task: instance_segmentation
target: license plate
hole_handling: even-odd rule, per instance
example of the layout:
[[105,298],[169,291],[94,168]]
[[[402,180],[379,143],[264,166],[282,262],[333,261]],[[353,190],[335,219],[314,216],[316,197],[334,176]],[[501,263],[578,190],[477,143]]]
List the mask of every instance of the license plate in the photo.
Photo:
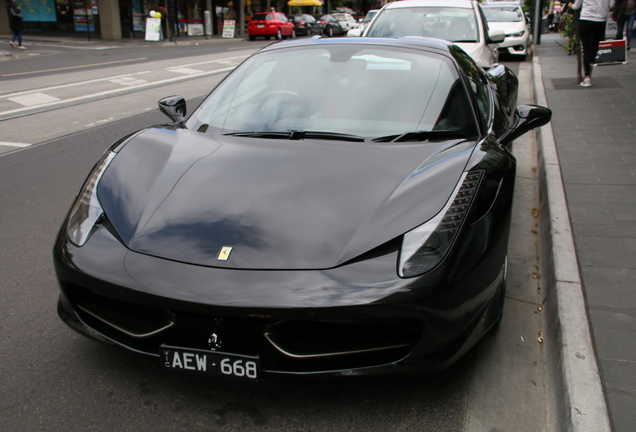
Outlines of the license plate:
[[162,345],[160,348],[160,357],[164,368],[174,370],[206,374],[218,375],[251,381],[259,381],[261,373],[259,357],[233,354],[221,352],[193,349]]
[[260,28],[264,28],[264,25],[262,24],[257,24],[257,26],[255,27]]

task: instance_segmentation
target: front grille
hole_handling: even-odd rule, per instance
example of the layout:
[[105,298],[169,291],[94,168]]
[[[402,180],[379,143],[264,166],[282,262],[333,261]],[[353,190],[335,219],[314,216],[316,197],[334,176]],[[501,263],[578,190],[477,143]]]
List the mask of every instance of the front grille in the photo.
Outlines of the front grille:
[[[136,351],[157,355],[161,344],[198,349],[211,349],[208,341],[214,333],[221,342],[218,351],[236,354],[259,356],[264,370],[274,372],[308,373],[351,369],[388,364],[400,361],[410,353],[422,335],[421,322],[415,319],[368,319],[346,320],[329,319],[319,320],[311,318],[309,314],[298,309],[265,311],[208,307],[194,304],[176,304],[171,308],[127,301],[98,294],[76,286],[66,287],[66,295],[79,317],[84,323],[113,341]],[[351,310],[359,312],[366,309],[362,306]],[[334,315],[334,309],[330,309],[330,318]]]

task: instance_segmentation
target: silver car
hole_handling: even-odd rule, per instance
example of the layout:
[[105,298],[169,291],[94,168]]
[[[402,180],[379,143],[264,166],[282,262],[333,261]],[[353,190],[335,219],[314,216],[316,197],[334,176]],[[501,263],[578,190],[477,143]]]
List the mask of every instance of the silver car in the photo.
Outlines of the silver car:
[[505,41],[499,44],[499,48],[500,54],[508,54],[517,56],[521,59],[525,59],[527,55],[531,53],[532,45],[532,36],[529,24],[521,7],[515,2],[506,3],[502,2],[494,2],[482,7],[490,28],[504,31],[506,36]]
[[440,38],[453,42],[471,56],[481,67],[488,67],[498,61],[498,53],[497,44],[503,42],[505,38],[504,32],[500,30],[490,30],[480,5],[477,1],[457,0],[407,0],[389,3],[381,10],[359,35],[355,30],[349,31],[348,36],[389,37],[419,36]]

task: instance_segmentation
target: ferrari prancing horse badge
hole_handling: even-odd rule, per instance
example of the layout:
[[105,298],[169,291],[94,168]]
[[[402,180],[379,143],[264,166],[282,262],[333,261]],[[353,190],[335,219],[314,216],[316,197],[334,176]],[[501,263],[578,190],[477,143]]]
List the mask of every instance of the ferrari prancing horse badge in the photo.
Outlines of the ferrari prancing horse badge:
[[217,257],[218,260],[228,260],[230,254],[232,250],[232,247],[229,247],[225,246],[223,247],[222,247]]

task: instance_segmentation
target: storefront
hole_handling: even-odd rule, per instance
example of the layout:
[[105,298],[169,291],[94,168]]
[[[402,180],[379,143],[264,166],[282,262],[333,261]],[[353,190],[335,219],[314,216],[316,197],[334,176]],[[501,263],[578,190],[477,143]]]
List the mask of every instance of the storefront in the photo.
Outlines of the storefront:
[[[253,13],[273,9],[286,13],[292,12],[286,0],[104,0],[17,0],[24,12],[24,29],[26,34],[38,33],[45,35],[78,36],[90,39],[108,39],[112,40],[136,38],[144,40],[146,31],[146,20],[152,10],[158,11],[163,7],[162,18],[163,36],[166,40],[178,37],[201,36],[205,35],[205,11],[210,11],[212,34],[219,34],[224,20],[234,20],[238,23],[243,18],[243,27],[237,26],[237,36],[246,35],[246,23]],[[9,32],[8,23],[4,31]]]
[[25,32],[29,32],[45,34],[66,34],[73,35],[85,33],[89,37],[100,38],[99,11],[97,0],[18,0],[24,15],[23,24]]

